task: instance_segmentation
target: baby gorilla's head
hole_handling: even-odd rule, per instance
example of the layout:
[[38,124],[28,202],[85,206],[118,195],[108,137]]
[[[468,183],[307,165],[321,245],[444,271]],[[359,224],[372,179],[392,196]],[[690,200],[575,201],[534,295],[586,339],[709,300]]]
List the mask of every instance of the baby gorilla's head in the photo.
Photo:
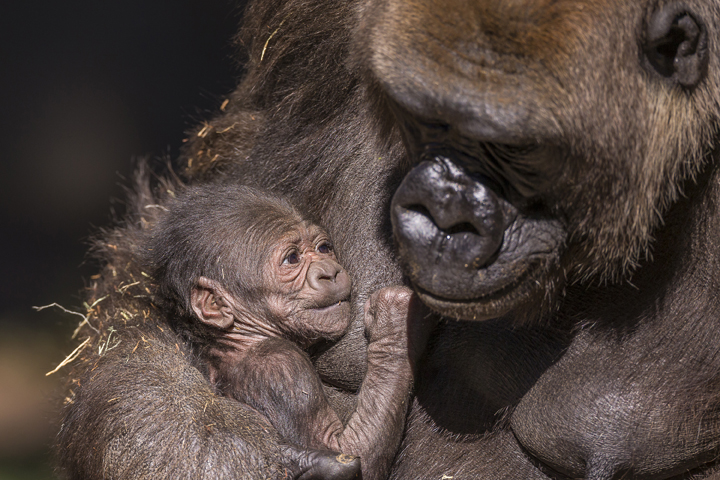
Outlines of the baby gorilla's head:
[[215,343],[219,337],[231,333],[253,338],[283,337],[306,347],[320,340],[338,340],[349,328],[351,282],[347,273],[338,262],[328,235],[318,226],[308,221],[286,200],[246,186],[209,184],[186,189],[168,207],[168,211],[153,230],[144,252],[157,283],[161,304],[165,306],[174,327],[199,347]]

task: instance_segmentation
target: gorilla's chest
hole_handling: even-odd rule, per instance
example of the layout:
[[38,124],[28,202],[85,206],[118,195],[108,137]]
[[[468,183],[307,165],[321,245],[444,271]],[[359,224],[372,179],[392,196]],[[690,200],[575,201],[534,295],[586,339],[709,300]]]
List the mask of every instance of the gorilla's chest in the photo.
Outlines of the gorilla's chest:
[[715,383],[710,370],[696,364],[694,368],[687,368],[698,360],[680,357],[675,361],[658,355],[659,346],[641,345],[635,342],[614,345],[591,334],[581,334],[560,361],[545,372],[522,400],[512,417],[511,427],[521,445],[534,457],[556,472],[574,478],[611,479],[625,475],[629,478],[670,478],[696,468],[703,470],[702,466],[713,460],[717,445],[717,417],[706,410]]

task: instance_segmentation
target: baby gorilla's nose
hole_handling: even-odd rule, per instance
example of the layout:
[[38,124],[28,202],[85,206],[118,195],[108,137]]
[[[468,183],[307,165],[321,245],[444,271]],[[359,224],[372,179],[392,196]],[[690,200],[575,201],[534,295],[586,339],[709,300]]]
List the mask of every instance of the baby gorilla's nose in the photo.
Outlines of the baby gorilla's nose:
[[313,286],[320,285],[320,282],[335,282],[339,273],[343,271],[342,267],[336,262],[326,259],[321,260],[315,260],[310,267],[308,273],[308,280]]
[[310,265],[307,276],[307,281],[311,288],[327,296],[327,302],[322,302],[330,304],[346,299],[349,294],[350,288],[350,279],[346,271],[336,261],[329,259],[317,259]]

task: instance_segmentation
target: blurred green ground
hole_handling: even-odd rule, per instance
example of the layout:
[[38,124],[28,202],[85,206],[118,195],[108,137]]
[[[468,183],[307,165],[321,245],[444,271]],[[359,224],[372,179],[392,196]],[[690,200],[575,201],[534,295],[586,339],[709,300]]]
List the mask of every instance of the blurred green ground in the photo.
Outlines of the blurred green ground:
[[49,464],[50,462],[46,455],[39,455],[25,458],[5,459],[0,459],[0,480],[55,480],[56,478]]
[[64,359],[74,346],[69,337],[77,322],[75,318],[56,311],[39,313],[28,309],[28,311],[8,314],[0,320],[0,480],[54,480],[49,446],[58,428],[58,406],[61,393],[60,384],[62,372],[49,376],[44,375]]

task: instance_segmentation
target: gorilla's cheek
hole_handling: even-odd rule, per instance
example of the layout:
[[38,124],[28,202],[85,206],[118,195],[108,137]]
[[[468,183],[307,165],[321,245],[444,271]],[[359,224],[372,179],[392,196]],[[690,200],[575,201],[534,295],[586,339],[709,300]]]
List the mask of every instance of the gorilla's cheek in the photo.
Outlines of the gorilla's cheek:
[[410,171],[394,195],[392,206],[393,229],[404,270],[425,302],[442,313],[460,318],[481,320],[505,315],[543,287],[548,272],[556,267],[560,250],[565,238],[564,230],[556,220],[529,216],[522,213],[491,188],[484,177],[470,174],[448,156],[438,156],[421,162]]

